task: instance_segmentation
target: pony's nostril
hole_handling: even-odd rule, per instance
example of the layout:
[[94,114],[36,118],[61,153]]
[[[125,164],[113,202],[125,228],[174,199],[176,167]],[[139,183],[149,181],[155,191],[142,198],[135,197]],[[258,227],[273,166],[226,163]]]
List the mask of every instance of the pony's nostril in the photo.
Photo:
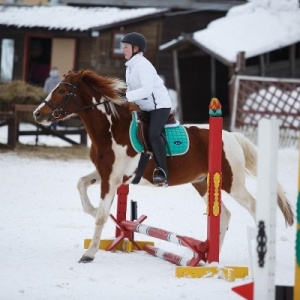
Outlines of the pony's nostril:
[[40,111],[38,110],[33,113],[33,114],[35,118],[39,117],[40,115]]

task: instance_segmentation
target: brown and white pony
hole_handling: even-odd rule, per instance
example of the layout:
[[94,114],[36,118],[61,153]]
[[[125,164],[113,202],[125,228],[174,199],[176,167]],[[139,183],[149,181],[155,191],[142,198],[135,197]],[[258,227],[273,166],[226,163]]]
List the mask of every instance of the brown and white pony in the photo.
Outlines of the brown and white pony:
[[[123,183],[130,183],[136,171],[140,155],[133,149],[129,136],[129,129],[132,118],[132,113],[126,101],[117,94],[127,88],[125,84],[121,79],[100,76],[89,69],[77,72],[70,72],[65,77],[42,102],[33,113],[35,121],[40,124],[48,126],[54,122],[78,115],[81,119],[91,140],[90,158],[96,167],[95,171],[79,179],[78,187],[84,212],[89,214],[95,218],[95,227],[93,237],[89,247],[79,262],[92,262],[97,252],[102,230],[107,220],[117,188]],[[256,147],[241,134],[223,131],[222,170],[222,189],[229,194],[255,218],[255,200],[245,187],[245,174],[249,173],[256,176],[256,166],[257,156]],[[190,143],[188,152],[183,155],[168,158],[169,186],[191,183],[206,202],[208,163],[208,129],[200,126],[190,126],[185,128],[188,134]],[[278,185],[278,204],[288,225],[292,226],[294,217],[289,203],[280,185]],[[231,214],[222,202],[221,213],[220,244],[221,246],[228,228]],[[100,200],[99,207],[95,207],[91,204],[87,192],[88,187],[95,184],[100,184]],[[150,160],[140,184],[151,186],[154,166],[153,160]]]

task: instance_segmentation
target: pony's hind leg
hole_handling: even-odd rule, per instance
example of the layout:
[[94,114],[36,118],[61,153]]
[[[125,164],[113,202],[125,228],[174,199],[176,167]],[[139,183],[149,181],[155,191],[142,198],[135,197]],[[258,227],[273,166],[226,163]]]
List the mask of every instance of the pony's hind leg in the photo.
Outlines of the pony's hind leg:
[[233,186],[229,194],[243,207],[251,214],[255,222],[255,220],[256,202],[254,198],[249,192],[246,187],[242,184],[238,186]]
[[100,184],[100,178],[99,174],[96,170],[91,173],[87,175],[82,177],[78,180],[77,187],[78,190],[80,195],[83,211],[88,214],[95,218],[96,218],[97,208],[94,207],[91,203],[87,193],[87,190],[89,186],[97,184]]
[[[228,230],[231,216],[230,212],[224,204],[225,203],[221,202],[221,207],[220,226],[220,241],[219,239],[220,245],[220,249],[222,247],[227,230]],[[207,206],[207,200],[208,202],[207,195],[207,187],[206,180],[203,180],[203,181],[195,183],[191,183],[198,192],[206,204]]]

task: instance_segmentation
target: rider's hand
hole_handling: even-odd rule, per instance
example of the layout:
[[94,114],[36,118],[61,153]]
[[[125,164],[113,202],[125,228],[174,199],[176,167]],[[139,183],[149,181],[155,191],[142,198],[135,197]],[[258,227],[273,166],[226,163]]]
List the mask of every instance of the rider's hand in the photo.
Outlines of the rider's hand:
[[126,99],[126,93],[120,92],[119,91],[118,96],[121,98]]

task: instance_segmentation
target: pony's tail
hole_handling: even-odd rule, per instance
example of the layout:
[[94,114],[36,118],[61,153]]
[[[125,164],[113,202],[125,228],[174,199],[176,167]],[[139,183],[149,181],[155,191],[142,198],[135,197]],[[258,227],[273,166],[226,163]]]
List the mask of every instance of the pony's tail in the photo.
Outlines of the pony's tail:
[[243,150],[245,159],[245,161],[246,173],[253,176],[257,177],[257,149],[256,147],[250,140],[240,133],[234,131],[234,135]]
[[[246,172],[247,173],[253,176],[257,176],[257,148],[250,140],[240,133],[234,132],[233,134],[243,150],[245,158],[245,162]],[[286,224],[292,226],[294,222],[294,214],[292,210],[289,202],[285,195],[284,191],[281,185],[278,182],[277,189],[277,199],[278,205],[283,214]]]

